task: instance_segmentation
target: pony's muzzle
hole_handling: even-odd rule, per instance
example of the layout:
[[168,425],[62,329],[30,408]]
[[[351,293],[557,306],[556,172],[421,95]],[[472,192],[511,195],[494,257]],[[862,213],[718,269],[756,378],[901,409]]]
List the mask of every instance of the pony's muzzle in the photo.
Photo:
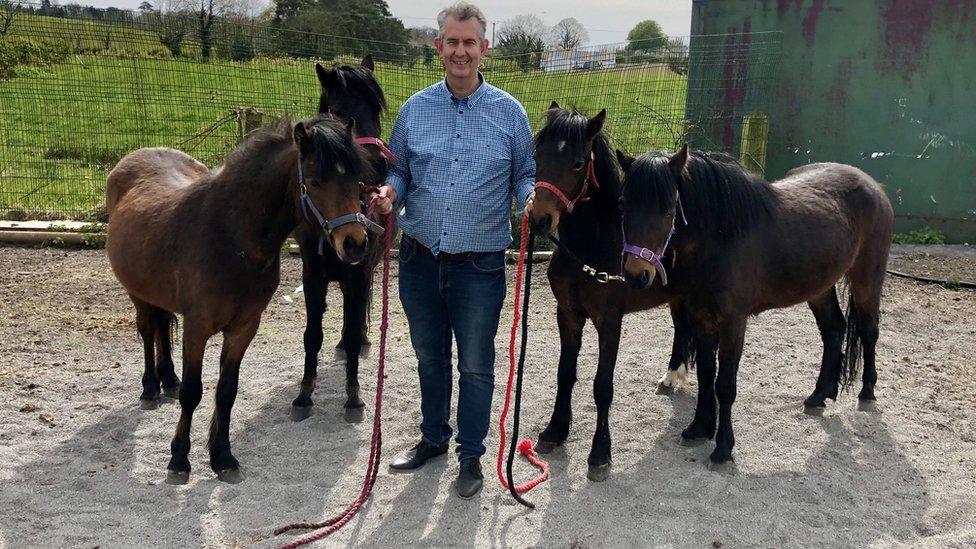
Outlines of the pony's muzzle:
[[348,226],[342,227],[334,231],[331,236],[334,248],[343,262],[349,264],[357,264],[365,258],[367,250],[368,241],[366,230],[361,226],[357,224],[351,224]]
[[656,271],[652,265],[632,256],[628,256],[624,263],[624,277],[629,286],[636,289],[645,289],[651,286],[656,275]]

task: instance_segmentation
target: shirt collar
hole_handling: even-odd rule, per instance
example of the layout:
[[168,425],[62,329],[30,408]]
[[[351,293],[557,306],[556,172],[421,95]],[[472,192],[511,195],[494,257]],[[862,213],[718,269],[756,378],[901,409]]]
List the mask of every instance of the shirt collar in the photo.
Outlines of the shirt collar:
[[445,79],[441,81],[440,89],[443,96],[453,101],[467,102],[468,107],[474,107],[486,94],[490,85],[486,83],[483,74],[479,71],[478,73],[479,85],[473,94],[463,99],[459,100],[453,97]]

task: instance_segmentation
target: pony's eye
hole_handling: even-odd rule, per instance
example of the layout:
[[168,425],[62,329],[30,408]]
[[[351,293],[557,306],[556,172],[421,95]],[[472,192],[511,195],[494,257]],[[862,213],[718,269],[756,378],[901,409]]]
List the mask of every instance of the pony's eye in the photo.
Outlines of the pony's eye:
[[573,165],[573,170],[575,171],[579,171],[583,169],[584,163],[585,162],[579,161]]

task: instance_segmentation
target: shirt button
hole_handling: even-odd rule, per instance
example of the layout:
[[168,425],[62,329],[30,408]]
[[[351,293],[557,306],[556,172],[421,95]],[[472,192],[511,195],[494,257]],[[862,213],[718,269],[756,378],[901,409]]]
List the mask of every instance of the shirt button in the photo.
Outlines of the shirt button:
[[461,138],[461,134],[457,133],[459,134],[456,134],[457,139],[458,138]]
[[448,233],[447,232],[443,232],[442,234],[443,236],[447,236]]
[[463,114],[463,110],[459,110],[458,113],[459,114]]
[[448,207],[447,206],[446,211],[450,211],[450,208]]
[[454,162],[458,162],[458,158],[456,158],[455,157]]

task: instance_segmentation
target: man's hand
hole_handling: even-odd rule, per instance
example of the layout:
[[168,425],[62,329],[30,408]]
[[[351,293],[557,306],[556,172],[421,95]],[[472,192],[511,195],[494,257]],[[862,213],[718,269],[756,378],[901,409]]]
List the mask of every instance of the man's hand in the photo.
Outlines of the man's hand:
[[379,187],[373,197],[376,205],[374,210],[377,212],[384,215],[389,214],[392,210],[397,198],[396,192],[392,186],[387,184]]
[[524,209],[524,215],[528,216],[531,212],[533,205],[534,197],[535,193],[534,191],[527,197]]

